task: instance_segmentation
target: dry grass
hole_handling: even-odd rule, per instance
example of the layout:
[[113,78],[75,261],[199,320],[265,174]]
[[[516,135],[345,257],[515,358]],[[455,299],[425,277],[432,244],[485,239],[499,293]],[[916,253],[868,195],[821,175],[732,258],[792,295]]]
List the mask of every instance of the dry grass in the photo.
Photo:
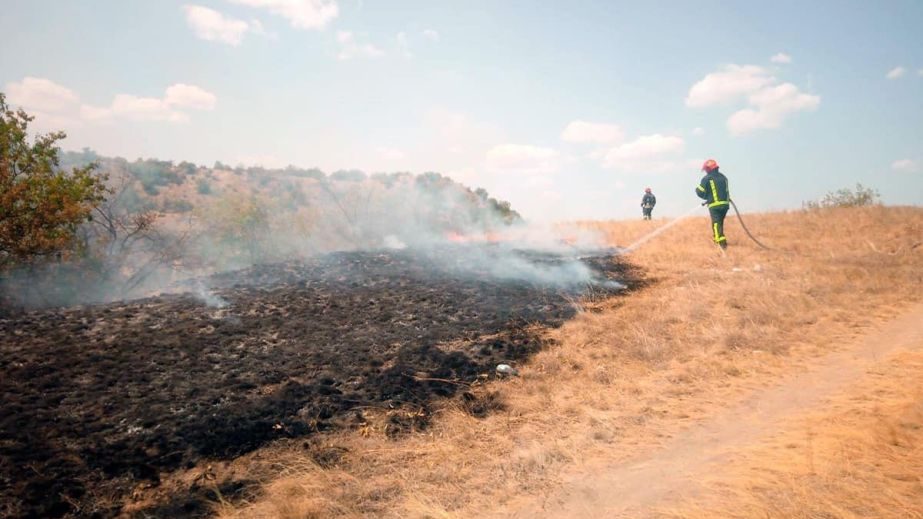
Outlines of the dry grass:
[[[664,439],[816,356],[828,352],[874,323],[897,314],[923,295],[923,247],[911,248],[923,239],[923,210],[915,208],[877,208],[765,214],[747,216],[749,226],[765,242],[787,252],[762,251],[747,241],[736,222],[729,220],[730,255],[722,257],[709,242],[708,224],[701,218],[685,220],[631,254],[656,283],[640,292],[588,308],[565,326],[547,333],[559,342],[521,367],[522,377],[493,383],[483,391],[496,391],[508,409],[479,420],[468,415],[454,402],[447,403],[431,428],[393,441],[372,425],[362,434],[337,432],[323,440],[346,451],[337,464],[321,470],[305,451],[280,446],[239,460],[238,464],[267,481],[261,494],[244,504],[219,506],[220,517],[469,517],[516,507],[517,501],[534,499],[557,485],[565,473],[595,459],[617,460],[657,446]],[[664,222],[583,222],[605,232],[613,244],[629,244]]]
[[923,360],[923,352],[908,352],[896,358],[852,390],[829,403],[825,411],[801,417],[770,441],[739,454],[734,464],[706,484],[708,491],[702,498],[685,504],[677,510],[663,512],[663,516],[689,518],[742,517],[831,518],[890,517],[923,518]]

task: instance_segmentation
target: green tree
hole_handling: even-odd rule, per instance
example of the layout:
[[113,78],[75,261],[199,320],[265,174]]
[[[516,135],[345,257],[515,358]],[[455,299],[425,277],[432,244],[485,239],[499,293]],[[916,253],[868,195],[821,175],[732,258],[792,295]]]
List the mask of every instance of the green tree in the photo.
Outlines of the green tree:
[[108,192],[105,184],[106,176],[97,172],[95,163],[66,171],[59,166],[57,142],[67,137],[64,132],[55,132],[36,136],[31,145],[28,138],[28,125],[34,119],[21,109],[15,111],[7,106],[5,96],[0,92],[0,266],[30,262],[40,258],[72,250],[76,246],[75,234],[80,224],[91,219],[91,211],[105,199]]

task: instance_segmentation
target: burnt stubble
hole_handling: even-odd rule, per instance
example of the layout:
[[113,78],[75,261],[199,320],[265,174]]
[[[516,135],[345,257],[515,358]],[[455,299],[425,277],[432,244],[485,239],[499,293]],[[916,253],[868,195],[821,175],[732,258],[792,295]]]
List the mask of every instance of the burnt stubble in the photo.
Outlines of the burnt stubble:
[[[123,498],[139,485],[156,486],[164,472],[192,468],[210,459],[232,459],[277,439],[305,437],[362,421],[362,408],[417,409],[413,420],[394,419],[392,432],[426,427],[433,399],[453,396],[469,382],[493,373],[496,363],[520,361],[544,346],[533,325],[557,326],[575,313],[574,301],[588,292],[605,296],[616,290],[605,285],[554,287],[517,280],[502,280],[475,269],[452,268],[464,258],[452,250],[423,255],[405,251],[336,253],[310,260],[259,266],[206,279],[213,294],[228,302],[224,307],[209,306],[192,294],[166,295],[124,303],[15,313],[0,319],[0,395],[0,516],[118,516]],[[585,259],[599,281],[614,279],[631,287],[638,282],[633,270],[617,256],[598,256]],[[189,515],[205,514],[206,508],[192,506]],[[555,263],[554,255],[531,260]]]

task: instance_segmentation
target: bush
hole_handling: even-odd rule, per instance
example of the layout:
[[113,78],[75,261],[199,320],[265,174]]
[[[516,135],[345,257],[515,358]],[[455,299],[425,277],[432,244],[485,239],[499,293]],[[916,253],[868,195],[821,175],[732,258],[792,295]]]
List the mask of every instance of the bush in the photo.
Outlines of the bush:
[[211,195],[212,191],[211,185],[209,181],[205,179],[201,179],[197,181],[196,186],[197,193],[204,195]]
[[81,168],[94,163],[100,163],[102,158],[96,152],[89,148],[84,147],[80,152],[67,151],[67,152],[58,152],[61,168],[67,170],[74,168]]
[[845,188],[829,192],[820,201],[808,201],[803,203],[804,209],[815,209],[835,207],[861,207],[881,204],[880,195],[876,190],[864,186],[860,183],[857,183],[855,189]]
[[196,165],[192,163],[186,161],[182,161],[177,167],[182,173],[188,176],[196,175],[198,169]]
[[183,184],[183,178],[174,170],[171,162],[167,161],[160,161],[151,159],[147,160],[139,160],[132,163],[128,164],[128,170],[142,185],[146,193],[152,196],[157,195],[160,187],[166,186],[170,184]]

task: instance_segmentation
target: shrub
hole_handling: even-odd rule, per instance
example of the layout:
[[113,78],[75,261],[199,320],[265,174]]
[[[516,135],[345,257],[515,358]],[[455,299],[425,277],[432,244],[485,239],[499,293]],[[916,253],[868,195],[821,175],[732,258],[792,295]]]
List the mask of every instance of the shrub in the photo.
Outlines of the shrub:
[[807,201],[802,204],[805,209],[815,209],[835,207],[860,207],[881,204],[880,195],[877,190],[863,186],[861,183],[857,183],[855,189],[845,188],[829,192],[820,201]]
[[182,173],[188,176],[196,175],[198,169],[196,165],[192,163],[186,161],[182,161],[177,167]]
[[212,192],[211,183],[206,179],[201,179],[196,182],[196,189],[198,194],[205,195],[210,195]]
[[147,160],[139,159],[132,163],[128,164],[128,170],[142,185],[146,193],[153,196],[158,194],[159,188],[171,184],[183,184],[183,178],[174,170],[171,162],[167,161],[160,161],[151,159]]

